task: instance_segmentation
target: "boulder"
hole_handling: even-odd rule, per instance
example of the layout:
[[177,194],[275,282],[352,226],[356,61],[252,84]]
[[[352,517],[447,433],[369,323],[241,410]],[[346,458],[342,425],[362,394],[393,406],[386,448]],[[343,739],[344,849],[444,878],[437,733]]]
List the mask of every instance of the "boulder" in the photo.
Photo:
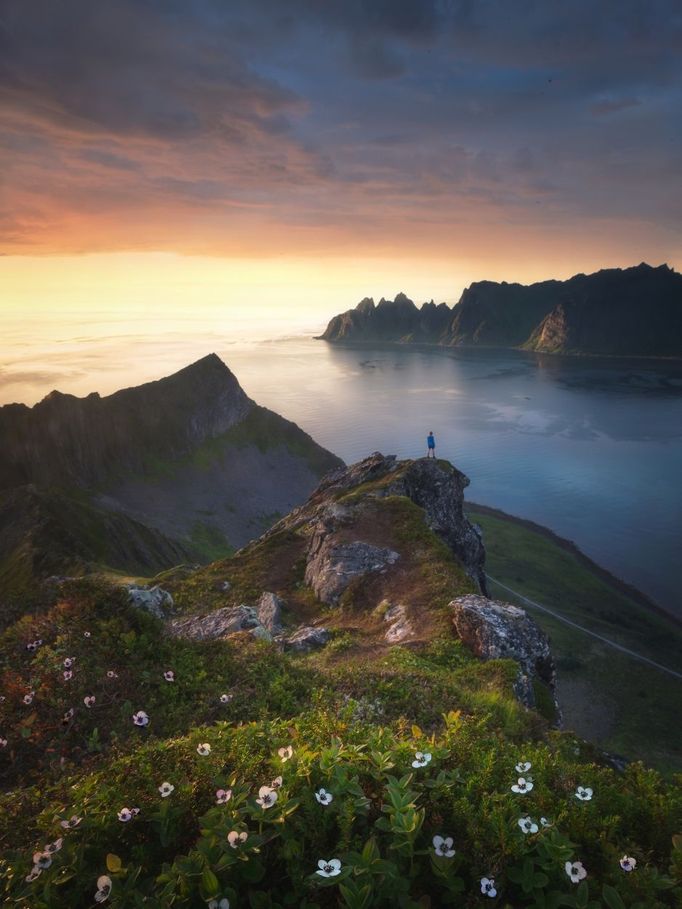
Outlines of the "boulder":
[[284,650],[291,651],[297,653],[305,653],[323,646],[330,640],[331,634],[325,627],[303,626],[283,641]]
[[284,601],[274,593],[270,592],[263,592],[256,606],[256,611],[259,622],[272,636],[278,634],[282,631],[281,616],[282,610],[285,605]]
[[408,617],[406,605],[401,604],[396,604],[389,607],[384,614],[383,619],[390,625],[384,636],[386,641],[390,643],[399,643],[414,635],[414,628]]
[[381,571],[398,560],[400,554],[387,548],[379,547],[360,541],[346,542],[336,542],[329,536],[315,534],[312,540],[305,575],[305,581],[314,591],[319,600],[329,605],[336,606],[343,593],[353,580],[373,572]]
[[223,638],[242,631],[251,631],[262,628],[256,610],[243,604],[235,607],[224,607],[202,616],[192,616],[174,619],[169,625],[169,632],[176,636],[196,640],[210,640]]
[[162,619],[167,617],[167,613],[173,609],[174,603],[173,599],[170,593],[157,585],[149,587],[134,585],[128,585],[129,601],[132,605],[145,610],[158,618]]
[[523,608],[477,595],[468,595],[451,600],[452,620],[456,634],[477,656],[485,660],[502,658],[513,659],[519,664],[519,675],[515,688],[518,699],[526,706],[534,708],[536,704],[532,681],[537,678],[549,687],[556,705],[555,686],[555,668],[548,637]]

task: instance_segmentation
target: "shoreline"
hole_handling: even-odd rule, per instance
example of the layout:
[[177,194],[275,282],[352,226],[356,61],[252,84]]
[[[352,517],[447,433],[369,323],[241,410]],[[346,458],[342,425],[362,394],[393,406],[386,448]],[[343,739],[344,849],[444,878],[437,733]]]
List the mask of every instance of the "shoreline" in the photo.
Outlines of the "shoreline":
[[476,512],[516,524],[540,535],[570,554],[582,565],[606,583],[644,608],[654,612],[678,626],[682,627],[682,618],[672,613],[657,603],[633,585],[615,575],[591,559],[572,541],[560,536],[545,526],[528,519],[513,515],[493,507],[465,500],[464,505],[465,512]]
[[313,336],[313,340],[322,341],[333,346],[351,348],[389,348],[446,351],[503,351],[507,352],[512,351],[528,355],[545,356],[556,358],[562,357],[573,360],[580,359],[592,360],[597,359],[606,359],[618,361],[636,360],[657,363],[682,364],[682,356],[673,356],[637,354],[616,354],[573,351],[543,351],[522,347],[508,346],[459,344],[455,345],[443,344],[437,342],[419,341],[371,340],[353,339],[355,340],[328,339],[321,336]]

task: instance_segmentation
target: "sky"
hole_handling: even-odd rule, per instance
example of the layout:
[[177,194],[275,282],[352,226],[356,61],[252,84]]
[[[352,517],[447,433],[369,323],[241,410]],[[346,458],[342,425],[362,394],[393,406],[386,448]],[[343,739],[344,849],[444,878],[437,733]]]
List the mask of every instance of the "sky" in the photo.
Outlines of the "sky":
[[133,319],[213,305],[261,327],[269,320],[315,328],[364,296],[393,296],[402,289],[416,300],[455,300],[471,281],[482,279],[530,281],[647,261],[680,267],[682,207],[682,4],[674,0],[290,0],[0,0],[0,316],[31,320],[68,313],[86,326],[92,311]]

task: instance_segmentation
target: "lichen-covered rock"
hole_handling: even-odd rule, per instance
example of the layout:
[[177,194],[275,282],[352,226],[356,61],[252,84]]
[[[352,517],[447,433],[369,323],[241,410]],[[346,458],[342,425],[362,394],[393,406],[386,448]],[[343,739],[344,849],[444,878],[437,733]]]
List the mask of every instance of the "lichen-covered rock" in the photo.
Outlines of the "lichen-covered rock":
[[173,608],[174,603],[172,595],[169,592],[158,586],[147,587],[135,585],[129,585],[128,590],[130,603],[137,608],[142,608],[158,618],[164,619]]
[[[329,499],[369,484],[375,485],[368,494],[373,497],[394,496],[405,496],[424,510],[426,523],[449,547],[482,593],[487,593],[484,565],[485,550],[480,529],[469,521],[463,511],[464,491],[470,482],[467,476],[447,462],[427,458],[398,462],[395,456],[386,456],[376,452],[358,463],[331,471],[323,480],[311,497],[307,506],[318,503],[323,506],[320,522],[323,528],[352,520],[352,509],[342,504],[324,505]],[[293,523],[305,513],[305,508],[292,513]]]
[[243,604],[235,607],[224,607],[202,616],[192,616],[175,619],[169,623],[169,632],[176,636],[196,640],[209,640],[223,638],[242,631],[253,630],[261,627],[256,610],[252,607]]
[[523,608],[477,595],[467,595],[453,600],[450,604],[455,632],[465,645],[471,649],[475,655],[483,659],[509,658],[519,663],[519,675],[515,688],[518,699],[525,705],[532,708],[536,706],[533,682],[535,677],[549,687],[556,705],[555,686],[555,669],[548,637]]
[[256,606],[256,611],[259,622],[271,635],[279,634],[282,630],[281,618],[282,610],[285,605],[284,601],[274,593],[270,592],[263,592]]
[[406,605],[402,604],[390,605],[383,617],[385,622],[389,623],[389,627],[384,636],[386,641],[390,643],[399,643],[413,636],[415,632],[414,628],[408,617]]
[[319,600],[330,605],[337,605],[342,594],[353,580],[373,572],[381,571],[398,560],[400,554],[390,549],[376,546],[358,540],[350,542],[336,542],[332,535],[326,533],[324,528],[320,528],[314,533],[309,550],[305,574],[305,581],[314,591]]
[[283,641],[283,646],[284,650],[303,653],[322,647],[329,641],[331,634],[328,630],[322,627],[307,626],[303,626]]

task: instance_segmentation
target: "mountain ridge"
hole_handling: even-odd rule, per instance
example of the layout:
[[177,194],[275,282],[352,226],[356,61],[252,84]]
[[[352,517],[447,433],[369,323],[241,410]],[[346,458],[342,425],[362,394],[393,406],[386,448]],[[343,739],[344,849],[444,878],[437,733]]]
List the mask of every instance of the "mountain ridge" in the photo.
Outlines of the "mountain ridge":
[[655,267],[643,263],[626,269],[603,269],[589,275],[579,273],[564,281],[552,279],[528,285],[484,280],[473,283],[465,289],[455,307],[430,302],[418,307],[402,292],[393,301],[365,298],[355,308],[332,318],[319,339],[331,342],[425,344],[448,346],[519,348],[544,353],[661,357],[682,357],[682,276],[664,264]]

